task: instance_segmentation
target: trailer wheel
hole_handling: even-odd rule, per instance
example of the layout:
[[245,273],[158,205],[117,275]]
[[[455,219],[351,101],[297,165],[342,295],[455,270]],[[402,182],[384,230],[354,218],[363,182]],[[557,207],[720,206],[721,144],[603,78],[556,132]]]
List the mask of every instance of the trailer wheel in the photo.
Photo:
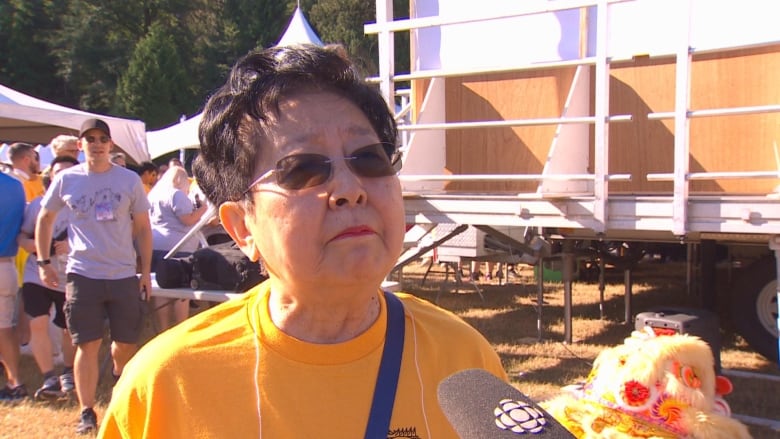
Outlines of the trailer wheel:
[[737,331],[748,343],[752,348],[772,361],[778,361],[778,331],[777,326],[778,312],[776,271],[774,257],[767,257],[759,260],[747,267],[736,280],[731,289],[732,318]]

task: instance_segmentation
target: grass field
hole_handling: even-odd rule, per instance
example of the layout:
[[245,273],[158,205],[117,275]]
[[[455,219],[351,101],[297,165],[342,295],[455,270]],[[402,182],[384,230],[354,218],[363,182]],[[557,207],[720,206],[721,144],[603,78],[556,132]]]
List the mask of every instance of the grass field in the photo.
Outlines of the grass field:
[[[542,340],[538,339],[536,302],[537,290],[531,269],[526,267],[507,283],[478,283],[484,296],[483,301],[471,284],[456,285],[451,272],[446,282],[443,267],[436,266],[422,283],[426,265],[412,264],[405,269],[402,284],[404,290],[436,303],[458,314],[485,335],[499,353],[514,386],[538,401],[557,395],[561,387],[585,378],[593,360],[604,347],[619,344],[633,330],[633,323],[624,323],[624,291],[622,273],[609,273],[604,302],[604,319],[599,318],[598,287],[594,284],[576,282],[573,289],[573,344],[563,344],[563,290],[561,284],[546,284],[542,312]],[[723,348],[721,354],[722,366],[727,369],[760,372],[773,376],[775,380],[731,378],[736,390],[726,398],[734,413],[780,420],[780,373],[776,364],[751,351],[741,338],[732,333],[729,321],[723,320],[722,327]],[[0,438],[72,438],[78,411],[74,404],[51,405],[28,401],[12,406],[0,405]],[[635,272],[633,288],[633,315],[655,306],[695,306],[697,298],[687,295],[683,266],[675,264],[642,264]],[[23,357],[24,377],[29,389],[34,390],[42,381],[30,357]],[[780,433],[763,427],[749,426],[754,438],[780,438]],[[110,390],[104,378],[99,389],[101,403],[97,408],[99,419],[103,412]]]

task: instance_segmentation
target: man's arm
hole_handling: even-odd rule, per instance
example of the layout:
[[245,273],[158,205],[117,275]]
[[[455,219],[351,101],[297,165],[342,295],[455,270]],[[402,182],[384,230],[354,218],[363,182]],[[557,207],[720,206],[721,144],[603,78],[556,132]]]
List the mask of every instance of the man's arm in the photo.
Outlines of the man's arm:
[[[50,261],[51,256],[50,251],[54,224],[56,219],[57,212],[42,208],[39,213],[36,221],[35,234],[35,243],[37,258],[38,261]],[[39,274],[41,279],[45,285],[54,288],[59,287],[58,282],[58,277],[56,272],[50,263],[43,265],[39,265]]]
[[142,298],[147,301],[151,294],[151,270],[152,248],[152,234],[148,211],[138,212],[133,214],[133,235],[140,260],[140,270],[141,274],[140,283]]
[[23,231],[17,236],[17,242],[19,247],[23,249],[30,254],[35,254],[37,253],[35,241],[31,235]]

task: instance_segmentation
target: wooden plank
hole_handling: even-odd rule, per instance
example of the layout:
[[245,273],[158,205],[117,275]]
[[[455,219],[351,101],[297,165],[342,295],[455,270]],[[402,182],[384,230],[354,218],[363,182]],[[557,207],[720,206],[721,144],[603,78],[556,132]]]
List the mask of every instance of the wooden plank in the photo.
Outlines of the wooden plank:
[[[534,71],[448,78],[445,86],[447,122],[482,121],[549,117],[560,117],[575,71],[573,67]],[[556,125],[542,126],[512,127],[466,130],[451,130],[447,132],[446,172],[472,174],[490,173],[497,174],[519,173],[538,174],[542,172],[555,132]],[[446,187],[450,190],[501,192],[535,192],[538,182],[515,182],[453,182]]]
[[[626,193],[671,192],[672,182],[648,182],[645,177],[647,173],[672,172],[674,133],[673,120],[648,120],[646,115],[651,112],[674,111],[674,64],[671,59],[659,59],[640,58],[631,63],[613,66],[610,90],[610,114],[634,114],[634,122],[627,124],[613,124],[610,129],[610,173],[630,173],[635,178],[630,182],[613,182],[610,187],[612,193]],[[776,72],[780,71],[780,45],[694,56],[691,77],[691,110],[780,104],[780,83],[776,79]],[[692,119],[690,125],[690,172],[767,171],[776,169],[773,142],[780,139],[780,113],[725,116]],[[691,182],[691,193],[770,193],[780,181],[776,179],[752,179],[748,180],[720,180]]]

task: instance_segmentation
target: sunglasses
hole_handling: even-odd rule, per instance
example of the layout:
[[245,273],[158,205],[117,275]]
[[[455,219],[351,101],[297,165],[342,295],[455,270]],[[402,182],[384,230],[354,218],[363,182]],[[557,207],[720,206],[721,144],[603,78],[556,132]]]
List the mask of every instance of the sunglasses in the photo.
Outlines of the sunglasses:
[[[298,190],[323,184],[329,180],[333,173],[332,159],[324,155],[311,153],[289,155],[279,160],[274,168],[263,174],[251,183],[245,193],[249,191],[259,183],[273,175],[276,175],[276,182],[280,187],[290,190]],[[343,158],[354,174],[362,177],[375,178],[395,175],[399,170],[394,166],[401,161],[394,145],[387,143],[375,143],[357,149],[349,155]]]
[[98,137],[94,136],[86,136],[85,139],[88,143],[94,143],[99,141],[101,143],[106,143],[110,141],[110,137],[106,136],[102,136]]

